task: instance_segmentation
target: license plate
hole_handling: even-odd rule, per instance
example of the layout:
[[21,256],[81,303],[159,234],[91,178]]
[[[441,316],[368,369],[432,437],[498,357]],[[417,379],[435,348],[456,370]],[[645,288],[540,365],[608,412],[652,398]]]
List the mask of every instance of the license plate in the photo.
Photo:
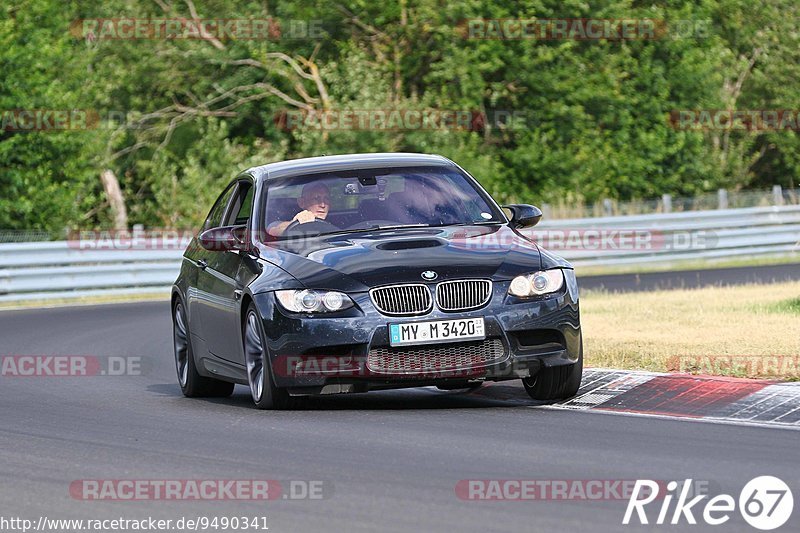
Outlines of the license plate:
[[446,342],[465,340],[479,340],[485,338],[484,319],[480,317],[476,318],[421,322],[389,325],[390,346]]

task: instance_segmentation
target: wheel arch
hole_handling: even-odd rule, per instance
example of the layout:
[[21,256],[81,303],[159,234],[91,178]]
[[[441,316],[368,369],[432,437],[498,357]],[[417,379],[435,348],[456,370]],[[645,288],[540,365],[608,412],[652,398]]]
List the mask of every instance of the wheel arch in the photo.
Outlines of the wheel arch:
[[[177,287],[173,287],[171,294],[171,299],[170,306],[171,304],[170,310],[174,310],[177,301],[179,300],[184,301],[184,299],[181,294],[179,289]],[[186,305],[185,301],[184,303],[184,307]]]
[[245,292],[242,297],[240,311],[240,331],[243,332],[245,323],[247,318],[247,311],[251,304],[253,304],[254,300],[251,294]]

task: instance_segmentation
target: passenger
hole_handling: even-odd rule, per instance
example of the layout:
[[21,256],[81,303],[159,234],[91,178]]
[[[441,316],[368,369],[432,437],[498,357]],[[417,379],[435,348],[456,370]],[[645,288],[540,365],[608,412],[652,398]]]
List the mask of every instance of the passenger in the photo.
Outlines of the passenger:
[[268,234],[275,237],[283,235],[287,228],[296,221],[302,224],[312,222],[318,219],[324,220],[328,215],[330,207],[330,195],[328,187],[324,183],[312,182],[305,185],[297,202],[301,210],[290,221],[277,221],[268,225],[267,230]]

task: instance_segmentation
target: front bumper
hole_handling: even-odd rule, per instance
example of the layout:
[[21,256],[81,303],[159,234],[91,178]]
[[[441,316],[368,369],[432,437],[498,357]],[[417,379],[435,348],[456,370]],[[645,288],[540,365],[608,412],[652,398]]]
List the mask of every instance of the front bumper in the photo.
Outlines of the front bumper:
[[[273,292],[254,295],[257,306],[262,313],[275,384],[297,394],[364,392],[369,390],[524,378],[534,375],[540,368],[575,363],[580,355],[581,339],[577,286],[568,282],[560,293],[525,301],[507,296],[509,282],[495,281],[489,305],[477,310],[453,313],[434,310],[424,315],[411,317],[389,317],[378,312],[367,293],[349,294],[357,306],[334,315],[304,315],[289,313],[276,304]],[[389,346],[388,324],[484,317],[486,340],[398,348]]]

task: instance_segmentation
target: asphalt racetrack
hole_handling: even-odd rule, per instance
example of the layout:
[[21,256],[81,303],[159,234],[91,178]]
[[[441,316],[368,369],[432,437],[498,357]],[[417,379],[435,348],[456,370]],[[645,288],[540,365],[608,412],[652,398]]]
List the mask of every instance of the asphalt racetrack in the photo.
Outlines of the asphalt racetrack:
[[[585,483],[591,480],[696,480],[713,494],[738,495],[745,483],[758,475],[777,475],[794,488],[800,480],[797,430],[742,426],[541,408],[528,398],[518,381],[498,400],[486,394],[417,389],[309,399],[299,411],[267,412],[252,409],[247,389],[237,386],[233,397],[221,400],[185,399],[177,386],[172,352],[170,315],[168,303],[125,304],[0,312],[0,352],[4,355],[82,355],[141,359],[140,375],[73,377],[0,377],[0,496],[4,517],[96,519],[100,518],[263,517],[270,531],[655,531],[754,531],[736,511],[724,526],[665,526],[621,525],[628,501],[611,495],[600,499],[497,501],[467,499],[455,488],[467,480],[576,480]],[[69,488],[82,480],[253,480],[280,480],[283,495],[271,501],[144,500],[136,501],[85,500]],[[797,511],[781,530],[800,531]],[[305,498],[303,486],[316,487],[314,499]],[[658,516],[658,502],[648,509],[651,522]]]
[[601,275],[595,276],[580,276],[580,269],[576,269],[581,289],[602,289],[612,292],[624,292],[698,288],[712,286],[722,286],[758,283],[769,283],[795,281],[800,280],[800,263],[772,265],[676,271]]

